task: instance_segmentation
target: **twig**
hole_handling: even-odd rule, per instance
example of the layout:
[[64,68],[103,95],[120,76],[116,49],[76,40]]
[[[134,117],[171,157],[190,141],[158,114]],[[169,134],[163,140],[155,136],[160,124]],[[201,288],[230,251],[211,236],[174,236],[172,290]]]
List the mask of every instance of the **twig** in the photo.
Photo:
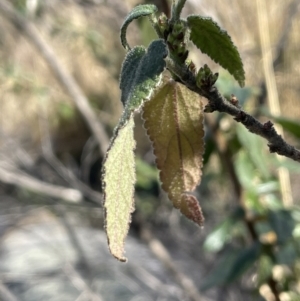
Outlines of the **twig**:
[[41,141],[43,154],[46,160],[59,175],[63,178],[73,187],[77,189],[85,196],[92,200],[96,205],[102,205],[102,195],[98,192],[93,190],[78,179],[71,170],[68,170],[58,159],[54,154],[50,137],[48,120],[47,107],[45,106],[41,106],[41,113],[39,116],[39,122],[41,133]]
[[286,157],[294,160],[300,163],[300,151],[293,146],[287,143],[277,132],[273,127],[273,123],[269,121],[263,124],[255,118],[238,107],[227,101],[219,92],[215,86],[205,89],[199,88],[196,84],[196,80],[194,75],[187,67],[176,64],[171,60],[167,58],[167,65],[168,69],[178,76],[183,83],[191,90],[208,99],[208,104],[205,111],[210,112],[217,111],[226,113],[234,117],[237,122],[241,122],[249,131],[266,139],[268,142],[269,151]]
[[103,127],[97,118],[88,101],[81,89],[74,79],[60,61],[53,50],[47,42],[45,42],[33,24],[21,15],[15,11],[11,5],[5,1],[1,0],[0,3],[0,13],[14,25],[16,29],[17,29],[27,37],[37,49],[48,64],[51,69],[58,80],[72,98],[75,104],[82,115],[91,131],[97,139],[102,155],[105,154],[109,144],[109,140]]
[[19,299],[11,292],[7,286],[0,281],[0,292],[1,300],[4,301],[19,301]]
[[68,278],[72,281],[73,285],[83,292],[87,292],[85,293],[89,296],[89,300],[92,301],[103,301],[103,300],[99,294],[99,293],[96,294],[81,276],[75,269],[71,264],[67,263],[63,269]]
[[79,261],[86,273],[88,278],[87,284],[90,285],[91,282],[92,284],[92,276],[91,267],[81,243],[76,234],[76,230],[72,226],[68,220],[68,216],[65,211],[63,207],[61,205],[55,207],[55,213],[60,215],[60,221],[66,231],[66,233],[74,249],[78,254]]
[[80,203],[83,199],[82,193],[80,191],[73,189],[50,184],[36,179],[28,175],[18,172],[8,170],[0,166],[0,181],[4,183],[13,185],[29,190],[36,192],[40,194],[59,199],[69,202],[74,203]]
[[158,239],[154,237],[152,233],[149,229],[142,225],[141,226],[141,238],[146,241],[149,246],[151,250],[155,255],[174,275],[176,280],[183,289],[190,299],[194,301],[203,301],[203,297],[201,297],[196,286],[192,280],[186,275],[179,270],[174,263],[168,251]]

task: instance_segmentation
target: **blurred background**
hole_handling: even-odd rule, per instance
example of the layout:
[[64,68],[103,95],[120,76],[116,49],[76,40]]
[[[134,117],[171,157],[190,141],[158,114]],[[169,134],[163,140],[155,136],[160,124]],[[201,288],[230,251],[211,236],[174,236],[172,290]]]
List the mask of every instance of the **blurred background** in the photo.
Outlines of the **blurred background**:
[[[155,3],[160,10],[169,16],[171,1],[99,0],[0,0],[0,300],[79,301],[128,301],[236,301],[241,300],[300,301],[300,164],[269,153],[266,140],[251,134],[229,116],[218,113],[206,114],[206,147],[202,182],[196,191],[206,219],[204,228],[200,229],[180,215],[172,206],[160,188],[150,142],[146,136],[140,116],[136,116],[135,136],[137,140],[136,161],[137,170],[136,207],[125,248],[129,263],[121,264],[109,255],[103,228],[102,200],[100,178],[101,164],[113,130],[122,112],[118,82],[120,69],[125,52],[120,43],[119,30],[123,19],[134,6],[141,3]],[[200,67],[206,62],[214,72],[221,72],[217,86],[228,99],[234,94],[243,108],[263,122],[271,119],[288,142],[300,148],[300,0],[220,1],[188,0],[182,16],[193,13],[211,17],[230,34],[242,57],[246,73],[246,86],[242,89],[237,86],[232,77],[207,57],[191,46],[190,58]],[[140,18],[128,27],[128,38],[131,45],[143,44],[147,46],[155,36],[147,18]]]

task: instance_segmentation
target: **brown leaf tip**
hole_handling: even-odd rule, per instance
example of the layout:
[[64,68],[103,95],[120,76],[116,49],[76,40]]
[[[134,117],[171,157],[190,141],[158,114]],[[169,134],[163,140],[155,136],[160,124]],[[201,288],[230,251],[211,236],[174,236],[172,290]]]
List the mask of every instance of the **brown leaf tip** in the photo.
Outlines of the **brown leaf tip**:
[[181,198],[181,207],[180,209],[183,214],[189,219],[197,224],[202,227],[205,219],[198,201],[193,195],[185,194],[183,194]]

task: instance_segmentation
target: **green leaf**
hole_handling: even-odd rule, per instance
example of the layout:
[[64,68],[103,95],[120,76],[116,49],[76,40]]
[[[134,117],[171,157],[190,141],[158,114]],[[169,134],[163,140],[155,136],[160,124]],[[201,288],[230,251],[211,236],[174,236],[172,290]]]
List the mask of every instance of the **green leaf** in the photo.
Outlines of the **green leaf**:
[[229,241],[232,237],[231,232],[233,224],[231,220],[227,219],[223,222],[212,231],[206,238],[203,246],[206,251],[214,252],[218,252],[219,251],[224,247],[225,243]]
[[240,252],[240,250],[232,249],[222,254],[216,265],[212,270],[205,278],[200,288],[202,292],[203,291],[207,290],[215,286],[221,286],[225,284],[227,280],[228,276],[230,272],[230,268],[234,263],[236,259]]
[[262,138],[249,132],[244,126],[238,124],[236,130],[237,128],[237,133],[238,139],[244,147],[245,150],[247,150],[247,154],[255,166],[260,172],[264,179],[269,180],[271,177],[271,173],[269,168],[270,164],[270,157],[266,150],[264,142]]
[[[290,241],[283,245],[278,246],[275,254],[276,256],[276,264],[282,265],[286,265],[290,266],[294,264],[296,262],[295,261],[299,260],[299,239],[295,240]],[[298,242],[298,246],[297,244]]]
[[256,261],[259,257],[261,253],[262,246],[260,242],[255,242],[249,247],[241,251],[237,257],[235,261],[230,267],[230,271],[227,276],[226,283],[228,284],[232,282],[238,278],[243,274],[252,266],[253,266]]
[[201,178],[202,159],[204,151],[203,109],[201,100],[198,95],[186,88],[185,86],[171,79],[165,81],[158,89],[150,101],[146,102],[143,111],[143,117],[145,121],[145,126],[148,135],[153,144],[154,151],[157,166],[160,171],[160,179],[162,183],[162,187],[167,193],[175,208],[179,209],[187,218],[193,221],[198,225],[202,225],[204,220],[198,201],[191,193],[199,183]]
[[156,168],[148,163],[137,157],[136,161],[136,165],[137,181],[136,186],[146,190],[151,189],[153,182],[157,182],[158,177],[158,173]]
[[192,15],[187,18],[187,22],[189,27],[191,31],[190,38],[193,43],[204,53],[206,54],[225,69],[229,71],[239,83],[242,88],[245,82],[245,74],[242,61],[238,51],[227,32],[221,29],[216,22],[214,22],[211,18],[207,18],[194,15]]
[[156,40],[150,45],[147,52],[143,47],[135,47],[127,54],[122,70],[120,82],[120,87],[122,91],[121,98],[125,108],[118,125],[114,131],[114,135],[103,163],[102,181],[104,196],[104,205],[106,229],[109,247],[112,255],[121,261],[126,261],[124,254],[124,241],[128,232],[128,227],[131,218],[131,214],[134,209],[134,186],[136,178],[134,164],[134,152],[135,145],[133,133],[134,121],[133,116],[135,111],[140,109],[145,99],[150,97],[151,93],[160,80],[160,76],[165,66],[164,58],[167,54],[166,45],[162,40]]
[[282,126],[284,130],[285,130],[293,135],[297,138],[300,139],[300,122],[284,117],[276,117],[272,116],[273,119],[274,117],[274,121]]
[[109,248],[112,255],[121,261],[127,261],[123,254],[124,252],[124,241],[127,235],[132,213],[134,209],[134,185],[135,181],[134,154],[135,144],[133,132],[134,124],[133,114],[128,121],[123,127],[118,127],[115,132],[115,135],[112,141],[104,161],[103,168],[103,184],[104,198],[105,224]]
[[260,286],[268,281],[272,275],[273,263],[272,259],[267,255],[263,254],[259,259],[258,265],[257,268],[257,286],[260,287]]
[[135,19],[137,19],[141,17],[150,15],[156,13],[158,9],[157,8],[155,5],[150,4],[147,4],[143,5],[139,5],[134,8],[133,9],[127,16],[121,28],[121,42],[124,48],[128,50],[130,49],[130,47],[127,41],[126,37],[126,33],[128,25]]
[[139,108],[144,100],[149,98],[153,90],[159,83],[161,74],[164,70],[166,64],[164,60],[168,53],[166,43],[161,39],[152,42],[146,51],[144,47],[140,46],[134,47],[126,56],[122,66],[120,79],[121,99],[122,102],[129,114],[133,111]]
[[277,236],[277,240],[279,244],[283,244],[284,243],[292,237],[293,231],[295,227],[295,221],[294,221],[292,216],[291,211],[282,209],[283,210],[269,211],[268,217],[270,224],[272,228],[275,232]]
[[229,240],[231,240],[234,235],[235,230],[239,227],[238,222],[242,220],[245,216],[245,213],[243,209],[244,208],[238,207],[235,211],[211,232],[206,238],[203,246],[206,251],[212,252],[216,252],[220,251]]

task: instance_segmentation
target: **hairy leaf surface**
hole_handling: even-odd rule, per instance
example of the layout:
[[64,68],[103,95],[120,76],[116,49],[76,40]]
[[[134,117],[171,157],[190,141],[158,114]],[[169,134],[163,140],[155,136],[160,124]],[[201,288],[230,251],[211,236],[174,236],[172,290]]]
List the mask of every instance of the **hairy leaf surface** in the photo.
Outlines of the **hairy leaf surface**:
[[130,49],[130,47],[127,41],[126,37],[126,33],[128,25],[135,19],[137,19],[141,17],[150,15],[156,13],[158,9],[157,8],[155,5],[151,4],[146,4],[142,5],[139,5],[133,8],[133,9],[127,16],[121,28],[121,42],[124,48],[128,50]]
[[134,162],[134,153],[135,145],[133,127],[134,129],[134,121],[132,114],[125,126],[116,129],[115,135],[112,141],[106,156],[103,167],[103,172],[104,176],[103,180],[105,217],[106,221],[106,231],[108,239],[108,244],[112,255],[121,261],[127,261],[123,254],[124,252],[124,241],[127,235],[129,225],[131,218],[131,214],[134,210],[134,184],[136,180]]
[[153,90],[160,80],[160,76],[165,67],[165,63],[164,59],[167,54],[166,46],[162,39],[152,42],[147,51],[142,47],[135,47],[128,53],[123,64],[120,82],[120,86],[122,94],[121,99],[125,107],[124,111],[114,132],[114,136],[104,160],[102,181],[104,196],[104,208],[106,221],[106,231],[110,250],[113,256],[122,261],[126,261],[124,255],[124,242],[128,232],[128,228],[131,218],[131,214],[134,209],[134,185],[136,180],[134,162],[134,153],[135,143],[133,133],[134,121],[133,116],[135,111],[140,109],[145,99],[149,98]]
[[144,100],[150,97],[151,93],[160,80],[160,76],[164,69],[166,64],[164,60],[168,53],[166,43],[161,39],[152,42],[149,46],[147,50],[141,46],[134,47],[126,56],[122,67],[120,79],[121,100],[126,109],[129,114],[134,110],[139,108]]
[[190,91],[183,85],[172,80],[168,80],[163,83],[151,100],[145,103],[143,110],[143,117],[145,121],[145,127],[153,145],[157,166],[160,170],[160,179],[162,183],[162,187],[167,193],[174,206],[182,212],[185,216],[199,225],[202,225],[204,220],[198,201],[191,193],[199,183],[201,178],[202,158],[204,151],[204,145],[203,114],[202,103],[198,95]]
[[229,71],[239,83],[242,88],[245,82],[245,74],[242,61],[238,51],[227,32],[221,29],[216,22],[215,22],[210,18],[208,18],[192,15],[187,18],[187,22],[189,27],[191,31],[190,38],[191,40],[202,52],[206,54],[225,69]]

